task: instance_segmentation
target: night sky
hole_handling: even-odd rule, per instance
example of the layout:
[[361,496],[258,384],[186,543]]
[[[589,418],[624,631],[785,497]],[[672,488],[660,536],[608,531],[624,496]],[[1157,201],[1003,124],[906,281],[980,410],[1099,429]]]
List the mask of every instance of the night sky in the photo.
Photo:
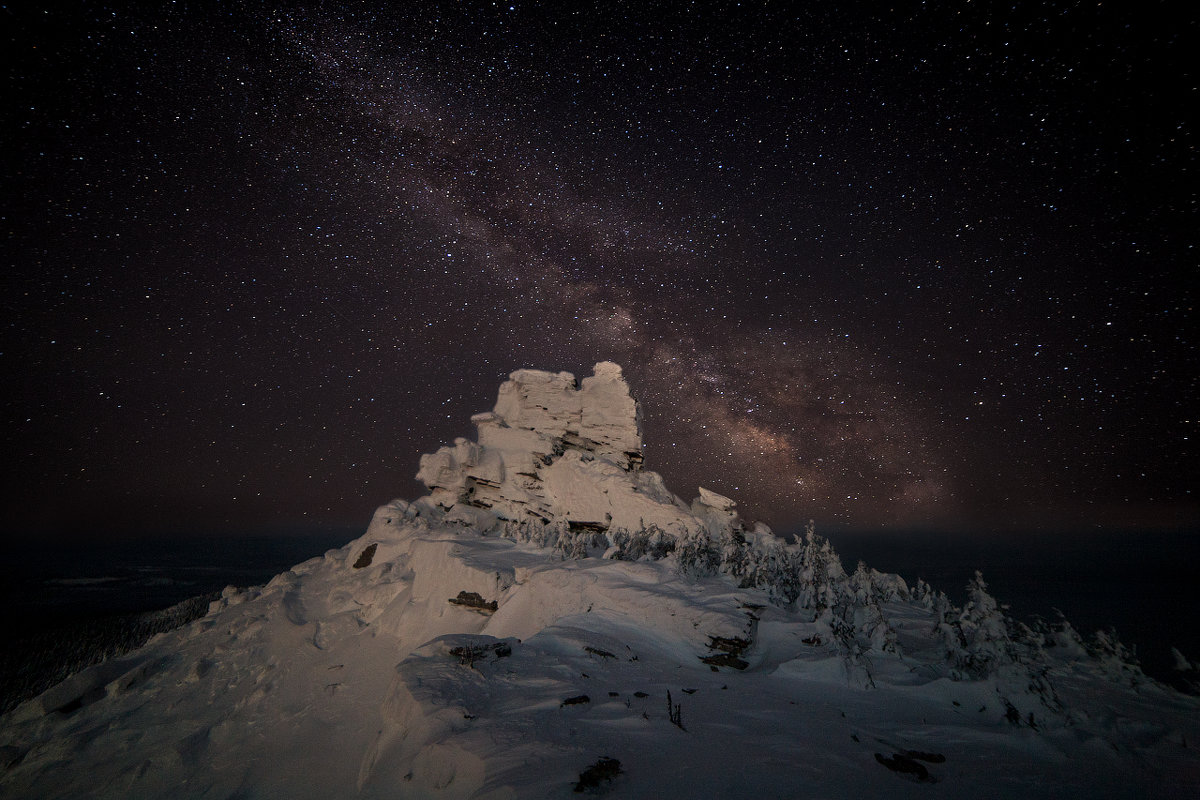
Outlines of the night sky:
[[811,516],[820,529],[1068,530],[1198,526],[1197,418],[1195,129],[1197,21],[1160,3],[829,3],[638,3],[437,3],[272,5],[255,3],[9,4],[0,13],[4,45],[2,406],[4,536],[222,531],[364,525],[376,504],[423,493],[413,478],[420,455],[471,431],[469,414],[492,408],[498,385],[512,369],[530,367],[586,374],[599,359],[621,363],[645,414],[646,464],[686,499],[701,485],[739,499],[744,516],[788,531]]

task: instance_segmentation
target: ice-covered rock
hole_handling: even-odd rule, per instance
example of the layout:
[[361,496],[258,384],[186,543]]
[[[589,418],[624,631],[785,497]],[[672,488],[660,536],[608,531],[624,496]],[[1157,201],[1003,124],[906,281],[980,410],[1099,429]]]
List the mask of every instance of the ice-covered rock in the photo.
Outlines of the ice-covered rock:
[[554,373],[530,369],[516,370],[500,388],[494,410],[472,416],[478,432],[478,443],[460,438],[454,444],[422,457],[417,478],[429,488],[431,501],[453,517],[477,523],[480,517],[462,508],[486,509],[499,521],[556,523],[597,530],[641,531],[652,526],[679,536],[700,530],[716,536],[738,523],[734,501],[703,488],[691,507],[667,490],[659,474],[642,469],[643,456],[639,406],[632,396],[619,365],[611,362],[596,363],[591,376],[579,381],[569,372]]

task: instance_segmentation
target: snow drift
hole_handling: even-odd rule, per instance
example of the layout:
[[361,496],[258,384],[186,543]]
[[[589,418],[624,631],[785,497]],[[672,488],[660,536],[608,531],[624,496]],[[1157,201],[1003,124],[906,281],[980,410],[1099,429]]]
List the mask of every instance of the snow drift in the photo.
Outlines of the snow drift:
[[602,363],[580,383],[570,374],[520,370],[502,386],[494,411],[473,417],[480,435],[421,458],[419,476],[431,493],[413,503],[398,500],[379,508],[363,537],[282,573],[264,587],[226,590],[201,620],[159,636],[133,653],[80,672],[0,720],[0,794],[6,797],[365,797],[526,798],[609,792],[619,797],[1128,796],[1192,797],[1200,788],[1198,701],[1146,679],[1112,636],[1082,637],[1063,619],[1026,626],[1007,616],[977,575],[962,609],[931,588],[860,566],[847,574],[830,545],[810,528],[801,541],[787,546],[762,525],[744,525],[733,501],[702,488],[690,504],[668,492],[660,476],[642,468],[640,414],[617,364]]

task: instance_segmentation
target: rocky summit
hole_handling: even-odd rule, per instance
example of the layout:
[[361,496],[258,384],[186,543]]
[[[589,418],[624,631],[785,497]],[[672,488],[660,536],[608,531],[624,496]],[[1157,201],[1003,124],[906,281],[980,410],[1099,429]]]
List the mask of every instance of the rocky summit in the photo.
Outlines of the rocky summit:
[[578,382],[571,373],[518,370],[501,386],[494,410],[471,417],[478,430],[478,443],[459,438],[454,445],[422,457],[417,478],[430,489],[429,501],[454,519],[486,530],[497,522],[564,522],[574,529],[639,531],[654,526],[679,537],[700,529],[716,536],[736,522],[735,501],[702,488],[690,507],[667,490],[659,473],[643,470],[640,411],[617,364],[604,362],[595,365],[593,375]]
[[850,572],[812,527],[794,544],[738,519],[734,501],[703,489],[689,505],[668,491],[659,475],[643,469],[638,408],[617,365],[601,362],[589,378],[529,370],[512,372],[491,412],[473,417],[480,435],[422,457],[419,475],[430,495],[379,507],[364,536],[280,574],[263,587],[228,587],[201,619],[157,636],[141,648],[78,673],[0,718],[0,798],[564,798],[581,793],[635,798],[890,797],[1194,797],[1200,795],[1200,702],[1146,678],[1120,642],[1107,633],[1084,637],[1064,619],[1023,623],[1008,616],[977,573],[962,607],[931,587],[859,565]]

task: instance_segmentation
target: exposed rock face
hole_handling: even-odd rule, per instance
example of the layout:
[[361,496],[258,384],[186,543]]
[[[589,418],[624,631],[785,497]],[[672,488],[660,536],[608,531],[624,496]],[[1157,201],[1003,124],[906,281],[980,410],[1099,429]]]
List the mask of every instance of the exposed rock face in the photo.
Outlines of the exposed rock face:
[[555,374],[534,370],[520,370],[511,374],[510,380],[501,386],[492,421],[498,424],[489,430],[493,438],[489,441],[481,424],[481,443],[503,447],[509,440],[494,430],[506,428],[533,431],[548,439],[561,441],[628,468],[634,462],[640,462],[642,445],[639,408],[631,396],[620,367],[612,362],[601,362],[594,367],[594,374],[578,384],[572,374],[564,372]]
[[451,446],[422,457],[417,478],[431,490],[430,501],[454,518],[485,527],[496,520],[566,522],[576,528],[641,530],[652,525],[676,534],[699,530],[718,531],[737,523],[734,501],[704,489],[690,507],[666,489],[659,474],[642,470],[642,443],[639,409],[617,364],[605,361],[595,365],[592,376],[577,382],[572,373],[518,370],[501,386],[494,410],[471,417],[478,430],[478,443],[461,438]]

